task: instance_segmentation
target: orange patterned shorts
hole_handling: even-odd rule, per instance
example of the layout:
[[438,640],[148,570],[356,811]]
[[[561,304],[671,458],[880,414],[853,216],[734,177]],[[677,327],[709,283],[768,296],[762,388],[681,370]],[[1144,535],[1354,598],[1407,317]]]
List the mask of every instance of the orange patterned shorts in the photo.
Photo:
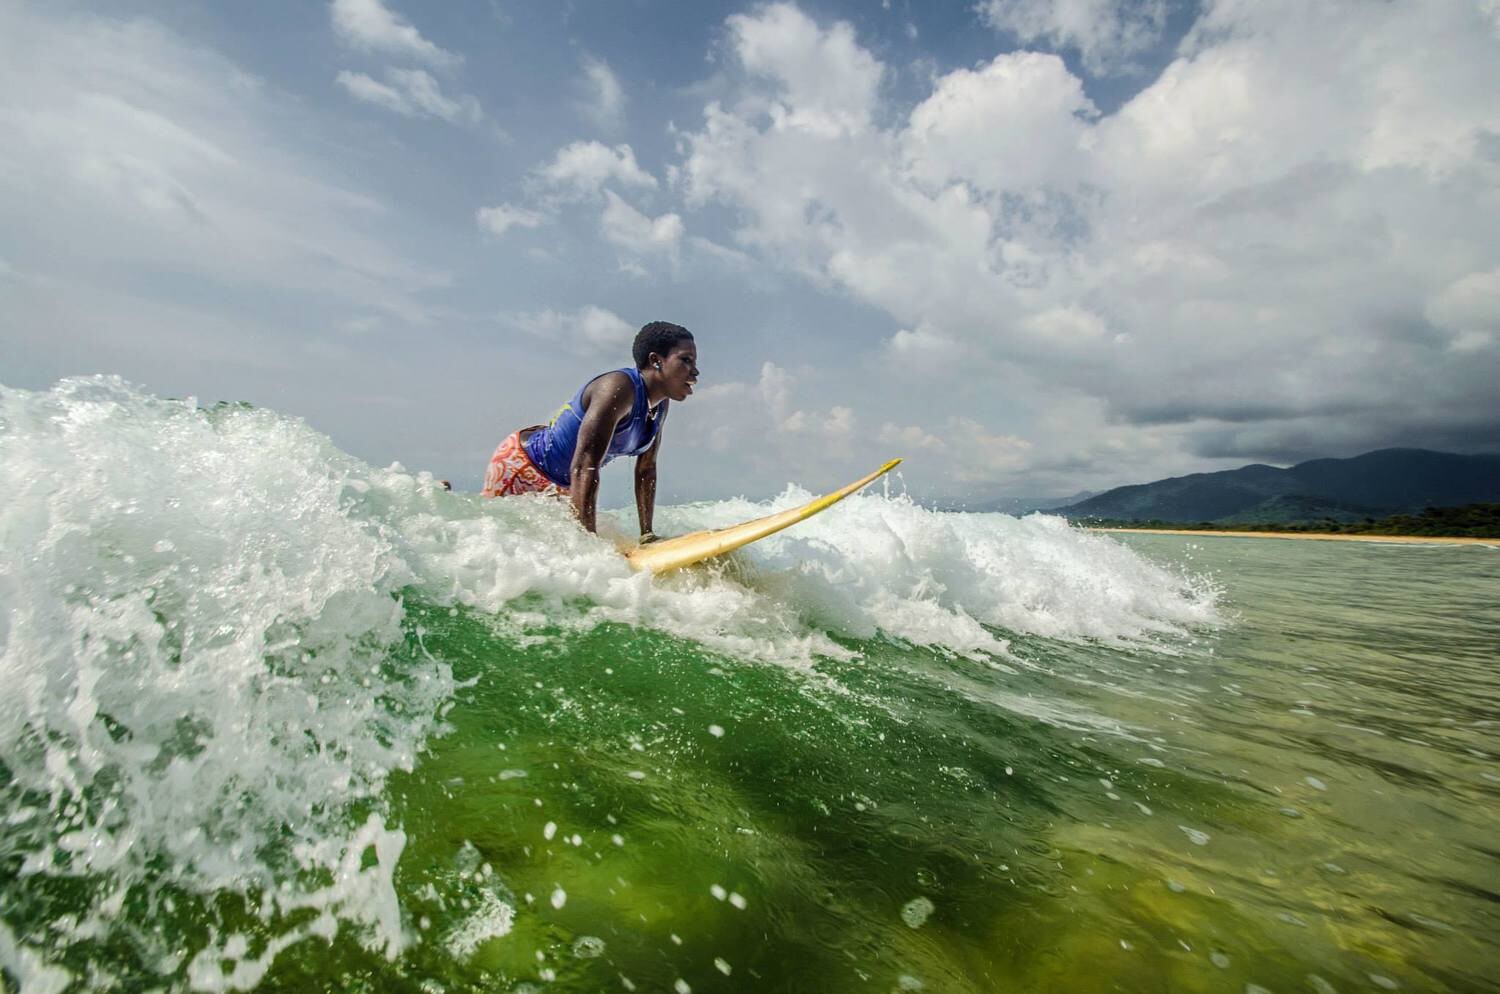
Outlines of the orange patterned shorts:
[[481,493],[487,497],[493,497],[538,492],[567,496],[568,488],[559,487],[540,471],[530,458],[520,440],[521,430],[506,437],[493,454],[489,463]]

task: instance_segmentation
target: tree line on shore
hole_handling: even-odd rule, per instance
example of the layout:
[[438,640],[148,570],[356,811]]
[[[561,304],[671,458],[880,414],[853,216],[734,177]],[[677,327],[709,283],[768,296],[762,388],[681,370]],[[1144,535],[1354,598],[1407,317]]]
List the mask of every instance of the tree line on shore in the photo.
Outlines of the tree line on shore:
[[1452,507],[1429,507],[1416,514],[1395,514],[1379,518],[1369,517],[1356,521],[1340,521],[1332,518],[1284,523],[1267,522],[1237,523],[1230,521],[1211,521],[1188,522],[1083,517],[1074,519],[1074,523],[1088,527],[1106,527],[1177,530],[1225,530],[1255,532],[1285,532],[1450,537],[1500,538],[1500,503],[1476,503]]

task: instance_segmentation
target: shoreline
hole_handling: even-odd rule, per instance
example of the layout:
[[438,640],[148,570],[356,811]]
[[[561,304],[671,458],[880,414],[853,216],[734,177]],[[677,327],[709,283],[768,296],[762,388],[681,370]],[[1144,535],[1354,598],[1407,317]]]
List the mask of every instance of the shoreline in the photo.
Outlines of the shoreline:
[[1500,547],[1500,538],[1485,538],[1462,536],[1427,536],[1294,532],[1215,530],[1135,528],[1113,527],[1093,527],[1085,530],[1100,532],[1241,538],[1263,538],[1326,541],[1348,541],[1408,544],[1480,545]]

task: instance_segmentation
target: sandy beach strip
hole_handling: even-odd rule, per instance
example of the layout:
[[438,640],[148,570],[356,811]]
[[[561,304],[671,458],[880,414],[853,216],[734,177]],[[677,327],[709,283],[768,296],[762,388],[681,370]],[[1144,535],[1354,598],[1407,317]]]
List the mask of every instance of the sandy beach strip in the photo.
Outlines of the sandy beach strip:
[[1492,538],[1330,533],[1214,530],[1169,529],[1105,527],[1087,529],[1093,531],[1128,533],[1243,538],[1266,538],[1327,541],[1349,541],[1385,543],[1464,545],[1470,544],[1500,547],[1500,539]]

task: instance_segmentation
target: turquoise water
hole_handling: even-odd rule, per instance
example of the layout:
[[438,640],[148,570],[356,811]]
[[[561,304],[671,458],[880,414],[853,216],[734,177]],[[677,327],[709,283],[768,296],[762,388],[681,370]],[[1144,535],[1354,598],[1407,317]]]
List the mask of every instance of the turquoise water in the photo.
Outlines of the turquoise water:
[[[930,513],[889,492],[862,496],[713,570],[654,580],[629,573],[608,541],[584,537],[551,501],[488,502],[443,494],[425,474],[363,466],[299,423],[267,411],[193,408],[99,378],[0,394],[0,482],[14,497],[0,513],[0,816],[0,967],[7,990],[832,991],[1494,990],[1500,955],[1500,768],[1493,743],[1500,712],[1500,555],[1490,549],[1079,533],[1057,519]],[[664,531],[724,523],[806,499],[795,487],[768,505],[735,501],[662,510]]]

